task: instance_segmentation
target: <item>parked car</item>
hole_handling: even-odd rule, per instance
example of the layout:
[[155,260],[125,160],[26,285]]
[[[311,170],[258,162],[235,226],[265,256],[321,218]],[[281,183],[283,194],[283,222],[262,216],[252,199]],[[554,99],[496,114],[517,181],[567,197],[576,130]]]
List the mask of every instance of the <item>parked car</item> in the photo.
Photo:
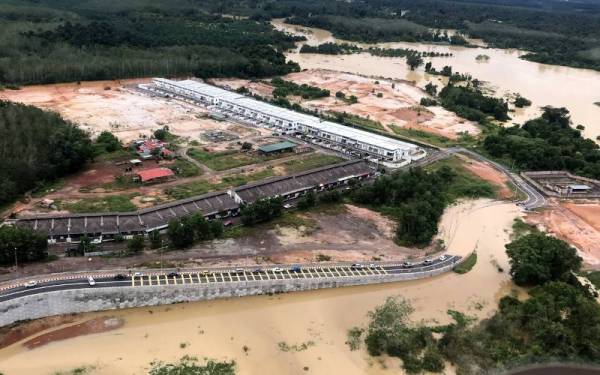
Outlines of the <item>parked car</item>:
[[369,268],[372,269],[374,269],[378,267],[374,264],[369,264]]
[[202,273],[202,274],[206,276],[211,275],[212,275],[212,272],[211,272],[207,270],[203,270]]
[[232,220],[228,220],[224,222],[223,221],[223,226],[225,227],[229,227],[233,225],[233,221]]
[[356,264],[352,264],[350,268],[353,270],[360,270],[364,268],[365,267],[361,264],[357,263]]
[[92,244],[100,244],[102,243],[102,239],[98,238],[96,238],[92,240],[91,243]]
[[132,275],[135,277],[141,277],[144,275],[140,272],[136,272]]
[[88,276],[87,279],[89,286],[95,286],[96,284],[96,282],[92,276]]
[[245,269],[239,268],[235,270],[235,273],[239,275],[244,274],[244,270]]
[[170,278],[178,277],[179,275],[179,273],[175,272],[171,272],[167,274],[167,277]]
[[271,270],[275,273],[279,273],[283,272],[283,269],[278,267],[276,267]]
[[257,274],[259,274],[263,272],[261,268],[257,268],[253,270],[252,273]]
[[27,288],[32,288],[37,286],[38,285],[37,281],[33,280],[31,280],[27,282],[23,285]]
[[126,280],[127,276],[122,274],[118,274],[114,276],[114,280]]
[[282,206],[286,209],[289,209],[293,207],[293,205],[288,203],[286,204],[285,204]]
[[301,267],[299,266],[294,266],[290,268],[290,271],[296,273],[301,272]]

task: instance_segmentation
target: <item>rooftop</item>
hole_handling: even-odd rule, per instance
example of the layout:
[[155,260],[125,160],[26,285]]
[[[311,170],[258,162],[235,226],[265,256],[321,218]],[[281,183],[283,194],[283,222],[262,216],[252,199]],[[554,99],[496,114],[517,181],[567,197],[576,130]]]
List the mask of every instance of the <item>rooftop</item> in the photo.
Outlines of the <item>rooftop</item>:
[[273,152],[294,148],[296,145],[295,143],[288,141],[282,141],[284,142],[280,142],[269,144],[263,145],[258,148],[258,150],[266,153]]
[[143,170],[136,173],[139,175],[141,181],[144,182],[154,179],[159,178],[165,177],[174,176],[174,172],[171,169],[167,168],[155,168],[151,169]]

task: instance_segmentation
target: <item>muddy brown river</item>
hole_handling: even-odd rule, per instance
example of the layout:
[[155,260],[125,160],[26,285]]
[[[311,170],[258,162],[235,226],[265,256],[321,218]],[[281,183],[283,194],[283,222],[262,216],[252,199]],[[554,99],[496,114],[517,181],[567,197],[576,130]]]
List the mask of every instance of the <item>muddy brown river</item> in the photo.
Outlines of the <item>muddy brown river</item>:
[[[585,126],[584,135],[593,139],[600,135],[600,106],[593,104],[600,101],[600,72],[592,70],[541,64],[519,59],[525,51],[488,48],[480,47],[474,48],[416,43],[389,43],[369,44],[353,43],[363,46],[375,46],[387,48],[409,48],[421,51],[451,52],[453,57],[439,57],[431,58],[434,67],[439,70],[445,65],[451,65],[455,71],[471,74],[475,78],[488,82],[499,97],[518,93],[532,101],[532,106],[512,113],[513,122],[520,123],[537,115],[541,106],[549,105],[566,107],[570,110],[574,125],[581,124]],[[329,69],[365,75],[379,76],[414,81],[422,88],[428,81],[439,81],[440,77],[427,75],[422,68],[411,72],[403,58],[378,57],[368,54],[336,55],[302,54],[296,52],[287,53],[287,57],[299,63],[302,68],[313,69]],[[327,42],[347,42],[335,38],[326,30],[288,25],[279,20],[272,22],[279,29],[306,36],[308,44],[314,45]],[[488,61],[476,60],[477,55],[489,55]]]
[[[108,314],[124,319],[124,325],[114,330],[55,342],[30,350],[17,343],[0,351],[0,371],[7,375],[43,375],[84,366],[94,369],[85,374],[146,374],[149,363],[154,360],[173,361],[185,355],[236,360],[239,374],[304,374],[307,366],[312,374],[368,374],[399,373],[399,363],[392,359],[371,359],[364,350],[350,351],[345,342],[348,328],[366,323],[366,313],[390,296],[400,295],[411,300],[416,311],[413,317],[415,321],[448,322],[447,309],[451,308],[482,317],[491,313],[500,297],[512,292],[522,294],[511,282],[507,272],[498,272],[496,264],[508,270],[504,246],[509,240],[511,224],[520,211],[514,204],[487,200],[477,200],[456,205],[447,210],[442,219],[441,236],[447,243],[451,253],[466,255],[476,248],[479,260],[472,271],[464,275],[452,273],[429,279],[383,285],[355,287],[272,296],[261,296],[90,314],[83,314],[77,322]],[[305,350],[281,351],[278,343],[285,343],[289,346],[307,344]]]

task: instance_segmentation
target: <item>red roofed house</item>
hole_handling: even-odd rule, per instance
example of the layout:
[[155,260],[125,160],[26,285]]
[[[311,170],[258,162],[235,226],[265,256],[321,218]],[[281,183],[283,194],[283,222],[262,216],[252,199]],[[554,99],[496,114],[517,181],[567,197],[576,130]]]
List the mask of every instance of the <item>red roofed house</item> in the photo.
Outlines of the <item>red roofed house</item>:
[[149,169],[138,171],[136,174],[136,179],[144,183],[164,182],[175,178],[175,174],[171,169],[167,168],[152,168],[154,169]]

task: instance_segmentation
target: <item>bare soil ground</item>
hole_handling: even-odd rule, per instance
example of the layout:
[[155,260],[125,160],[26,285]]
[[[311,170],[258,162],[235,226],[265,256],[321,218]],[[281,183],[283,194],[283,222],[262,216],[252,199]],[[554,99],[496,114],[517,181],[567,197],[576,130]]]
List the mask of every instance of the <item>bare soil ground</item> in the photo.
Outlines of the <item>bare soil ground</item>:
[[[299,98],[291,98],[308,108],[323,111],[345,112],[381,122],[388,132],[393,132],[386,125],[394,124],[403,127],[408,127],[422,130],[454,139],[464,132],[474,135],[481,133],[479,128],[473,123],[460,118],[453,113],[438,106],[434,107],[423,107],[419,105],[420,99],[426,95],[422,90],[408,82],[398,80],[394,81],[381,79],[376,80],[357,75],[321,69],[313,69],[287,75],[283,78],[299,84],[306,84],[330,90],[331,97],[314,100],[303,100]],[[253,92],[265,96],[270,96],[272,91],[271,87],[262,82],[253,82],[237,79],[220,79],[213,82],[234,89],[245,86]],[[348,98],[351,94],[358,98],[358,103],[350,104],[334,96],[337,91],[344,92]]]
[[[139,255],[127,257],[99,257],[87,258],[75,257],[71,258],[61,257],[54,262],[25,265],[19,272],[21,276],[76,270],[95,270],[134,267],[160,268],[162,260],[164,267],[222,266],[245,264],[315,262],[319,254],[331,257],[331,261],[344,261],[399,260],[422,256],[433,250],[429,248],[417,249],[402,247],[395,244],[393,239],[395,224],[392,220],[368,209],[349,205],[322,208],[316,212],[298,213],[292,216],[286,216],[282,220],[253,228],[242,228],[242,235],[197,245],[189,250],[168,252],[161,255],[149,250]],[[11,277],[6,267],[6,272],[0,279],[7,279]]]
[[76,319],[75,315],[62,315],[58,316],[54,316],[18,323],[0,328],[0,349],[11,345],[24,339],[38,334],[49,329],[58,327],[62,325],[73,323]]
[[23,343],[24,346],[29,349],[34,349],[56,341],[65,340],[86,335],[93,334],[115,330],[122,327],[124,324],[124,319],[111,317],[97,317],[77,324],[55,329],[33,338]]
[[538,225],[547,230],[576,247],[587,265],[592,268],[600,269],[600,203],[597,202],[589,203],[560,202],[553,200],[548,208],[541,212],[528,214],[526,217],[527,222]]
[[133,88],[140,83],[147,83],[151,79],[136,79],[132,80],[83,82],[79,84],[73,83],[46,85],[26,86],[19,90],[7,90],[0,92],[0,99],[15,101],[58,112],[65,118],[78,124],[94,136],[105,130],[111,131],[123,141],[129,141],[144,135],[149,135],[155,130],[168,124],[171,133],[184,137],[189,137],[201,142],[200,133],[210,130],[222,130],[230,125],[206,118],[206,112],[201,108],[173,100],[144,95]]

